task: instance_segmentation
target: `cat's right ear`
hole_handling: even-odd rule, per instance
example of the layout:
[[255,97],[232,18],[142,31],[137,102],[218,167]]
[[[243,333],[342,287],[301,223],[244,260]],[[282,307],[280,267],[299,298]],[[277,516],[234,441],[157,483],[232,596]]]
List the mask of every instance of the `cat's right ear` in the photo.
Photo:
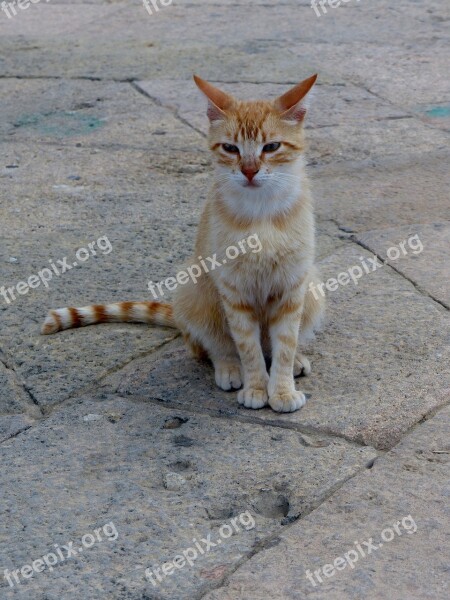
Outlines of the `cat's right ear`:
[[223,92],[208,82],[195,75],[193,77],[197,86],[206,97],[208,102],[207,116],[211,122],[222,120],[226,117],[225,111],[233,104],[233,97]]
[[290,121],[300,123],[303,121],[306,113],[306,103],[305,98],[315,83],[318,76],[316,74],[302,81],[293,88],[277,99],[275,101],[275,107],[281,112],[281,118]]

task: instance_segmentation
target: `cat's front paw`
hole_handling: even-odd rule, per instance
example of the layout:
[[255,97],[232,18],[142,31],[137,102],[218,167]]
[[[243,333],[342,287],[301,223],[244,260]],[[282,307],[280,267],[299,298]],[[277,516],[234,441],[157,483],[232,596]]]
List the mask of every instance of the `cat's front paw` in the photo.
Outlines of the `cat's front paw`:
[[238,392],[238,402],[247,408],[255,409],[259,409],[267,405],[268,401],[268,395],[266,389],[257,389],[249,387],[246,387]]
[[277,393],[272,394],[269,398],[269,404],[272,409],[277,412],[284,412],[282,413],[294,412],[306,404],[306,396],[300,391],[295,390]]

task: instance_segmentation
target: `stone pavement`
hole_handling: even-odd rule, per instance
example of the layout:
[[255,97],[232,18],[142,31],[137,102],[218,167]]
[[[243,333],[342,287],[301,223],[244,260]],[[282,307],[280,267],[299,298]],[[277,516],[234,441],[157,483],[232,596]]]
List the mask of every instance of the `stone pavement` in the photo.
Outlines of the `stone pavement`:
[[[153,600],[441,599],[450,597],[449,545],[450,305],[450,152],[449,3],[426,0],[350,0],[317,16],[308,0],[176,0],[149,13],[138,0],[54,0],[26,5],[12,16],[0,11],[0,286],[15,287],[15,298],[0,296],[0,574],[23,570],[0,580],[0,598],[32,600],[90,599]],[[148,298],[147,283],[173,276],[190,252],[210,179],[204,106],[191,79],[193,71],[243,97],[269,97],[317,71],[320,78],[307,122],[310,145],[308,160],[317,208],[318,254],[325,281],[365,265],[374,254],[388,263],[344,285],[330,284],[327,325],[308,351],[314,368],[311,377],[298,382],[310,397],[302,411],[288,415],[242,409],[234,396],[215,389],[211,368],[191,360],[174,330],[112,324],[41,337],[38,329],[49,307]],[[98,240],[97,255],[27,292],[19,283],[67,257],[71,265],[78,250]]]

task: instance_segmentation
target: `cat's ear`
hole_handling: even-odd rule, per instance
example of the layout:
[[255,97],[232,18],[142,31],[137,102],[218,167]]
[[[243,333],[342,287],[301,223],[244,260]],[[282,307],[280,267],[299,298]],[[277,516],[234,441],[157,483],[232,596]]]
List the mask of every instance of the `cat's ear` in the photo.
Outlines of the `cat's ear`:
[[305,98],[317,79],[317,73],[309,78],[304,80],[283,95],[276,99],[274,103],[276,109],[281,113],[281,117],[285,120],[298,122],[302,122],[305,116],[307,108]]
[[234,101],[233,97],[220,90],[208,82],[195,75],[193,77],[196,84],[208,100],[207,116],[211,122],[224,119],[226,117],[225,112],[233,103]]

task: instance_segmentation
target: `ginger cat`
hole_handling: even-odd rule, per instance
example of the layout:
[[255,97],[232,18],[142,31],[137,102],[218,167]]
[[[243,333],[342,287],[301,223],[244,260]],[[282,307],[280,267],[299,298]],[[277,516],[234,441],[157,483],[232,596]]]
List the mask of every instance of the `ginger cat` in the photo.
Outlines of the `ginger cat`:
[[[258,409],[267,405],[277,412],[293,412],[305,404],[305,395],[294,387],[294,376],[311,373],[309,361],[298,349],[320,324],[324,308],[323,298],[316,299],[308,289],[311,282],[319,282],[314,264],[315,234],[311,194],[304,168],[304,139],[305,97],[317,80],[315,75],[303,81],[274,101],[239,101],[194,75],[194,81],[209,101],[207,114],[210,121],[209,146],[216,164],[213,188],[201,216],[194,256],[225,256],[225,250],[247,237],[257,236],[261,245],[261,251],[245,253],[202,275],[196,283],[192,281],[178,287],[173,305],[156,302],[127,302],[78,308],[68,308],[49,311],[41,333],[48,334],[69,328],[104,322],[144,322],[178,328],[194,355],[199,358],[210,358],[214,366],[216,383],[223,390],[239,389],[238,402],[248,408]],[[265,357],[271,357],[270,376],[267,372]]]

